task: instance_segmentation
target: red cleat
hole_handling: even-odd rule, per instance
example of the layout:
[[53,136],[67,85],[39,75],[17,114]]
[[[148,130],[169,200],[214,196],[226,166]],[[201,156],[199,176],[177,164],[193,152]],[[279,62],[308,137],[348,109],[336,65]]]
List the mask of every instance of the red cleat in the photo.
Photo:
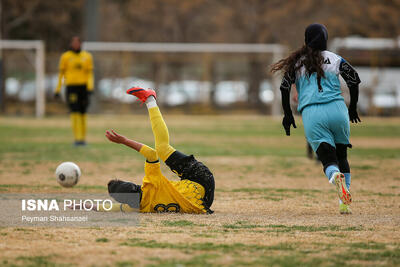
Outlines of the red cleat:
[[337,173],[334,173],[332,178],[330,179],[333,179],[336,186],[338,195],[340,199],[345,205],[349,205],[352,201],[351,193],[349,191],[345,183],[345,175],[339,172],[335,172]]
[[128,94],[133,95],[137,97],[139,101],[140,101],[143,103],[146,101],[149,96],[154,96],[152,97],[156,98],[156,93],[155,91],[151,89],[147,89],[147,90],[140,87],[132,87],[125,92]]

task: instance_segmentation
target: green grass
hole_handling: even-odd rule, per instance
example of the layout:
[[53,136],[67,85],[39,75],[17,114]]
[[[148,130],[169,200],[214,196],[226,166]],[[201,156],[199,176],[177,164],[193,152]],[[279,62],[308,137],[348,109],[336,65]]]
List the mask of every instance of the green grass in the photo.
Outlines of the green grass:
[[195,225],[193,222],[185,220],[179,220],[177,221],[162,221],[162,225],[164,226],[177,227],[196,226]]
[[351,154],[351,156],[355,156],[363,158],[374,159],[399,159],[400,157],[400,149],[396,148],[355,148],[351,150],[350,149],[349,154]]
[[12,260],[3,260],[1,266],[8,267],[24,266],[25,267],[60,267],[73,266],[75,265],[67,264],[60,264],[52,262],[51,259],[55,256],[53,255],[51,256],[21,256],[16,258]]
[[352,164],[351,168],[353,169],[364,170],[369,170],[374,169],[374,166],[365,164],[366,165],[362,165]]
[[135,266],[135,264],[131,262],[127,261],[119,261],[115,263],[115,267],[130,267]]
[[400,262],[400,248],[396,248],[394,249],[387,249],[379,251],[369,251],[371,250],[366,251],[354,250],[348,249],[345,253],[338,255],[337,253],[335,260],[338,265],[345,263],[345,261],[357,260],[359,261],[372,262],[376,264],[380,264],[384,263],[387,266],[399,266]]
[[15,228],[14,231],[29,232],[33,232],[34,230],[33,229],[25,228]]
[[194,234],[190,236],[195,237],[211,238],[215,238],[217,236],[215,235],[214,235],[206,233],[200,233],[198,234]]
[[296,231],[303,232],[314,232],[335,231],[340,231],[338,232],[345,231],[359,231],[364,230],[362,226],[340,227],[342,226],[333,225],[323,226],[314,226],[294,225],[290,226],[284,225],[268,225],[267,227],[272,229],[274,229],[270,231],[285,232],[292,232]]
[[224,228],[233,229],[246,229],[257,228],[264,227],[260,225],[248,224],[248,222],[242,221],[238,221],[233,224],[224,224],[223,226]]
[[354,264],[353,261],[364,262],[362,263],[368,262],[368,266],[398,266],[400,259],[398,249],[390,250],[385,250],[377,252],[366,252],[349,249],[340,254],[330,253],[324,257],[306,257],[306,253],[303,251],[297,251],[289,255],[276,256],[276,255],[261,256],[253,260],[246,261],[242,260],[235,261],[235,266],[285,266],[289,267],[294,266],[339,266],[337,267],[346,266],[364,266],[364,264]]
[[26,167],[31,165],[30,162],[24,161],[20,163],[19,166]]
[[365,229],[361,226],[350,226],[346,227],[335,225],[320,226],[288,225],[284,225],[278,224],[280,225],[271,224],[269,225],[251,224],[245,221],[238,221],[232,224],[224,224],[223,227],[225,229],[252,229],[257,228],[262,230],[257,230],[257,232],[272,232],[283,233],[288,232],[286,233],[295,232],[326,232],[331,231],[338,232],[357,231],[361,231]]
[[39,190],[56,189],[60,189],[60,186],[58,185],[48,185],[38,184],[34,185],[22,184],[0,184],[0,192],[13,192],[13,190],[18,189],[24,189]]
[[[216,116],[213,120],[189,127],[184,124],[178,126],[174,125],[170,127],[175,146],[180,150],[189,152],[196,152],[196,156],[273,156],[279,158],[277,162],[282,168],[295,166],[300,163],[293,162],[293,157],[305,157],[305,140],[301,126],[289,137],[284,136],[279,120],[273,120],[267,117],[260,119],[243,120],[239,123],[232,119],[225,120]],[[71,130],[67,127],[41,126],[39,122],[37,126],[16,126],[3,123],[0,127],[0,158],[11,158],[15,161],[21,161],[20,166],[29,167],[33,158],[35,162],[50,161],[80,161],[103,162],[136,158],[142,158],[137,153],[133,153],[130,149],[108,143],[104,137],[104,132],[108,127],[90,127],[89,136],[98,138],[96,142],[89,141],[89,146],[84,148],[77,148],[72,145]],[[366,123],[352,127],[352,137],[400,137],[400,125],[382,123],[378,125]],[[393,148],[354,148],[350,152],[351,157],[376,158],[400,158],[400,150]],[[136,126],[122,125],[116,127],[123,134],[136,138],[140,141],[153,143],[151,129],[145,122]],[[254,143],[241,142],[240,138],[276,138],[286,142],[266,143],[262,142]],[[180,141],[180,137],[186,137],[191,135],[192,141]],[[237,141],[227,140],[227,135],[231,138],[238,138]],[[204,141],[204,137],[210,139],[210,143]],[[290,160],[283,159],[286,157],[292,157]],[[109,122],[111,127],[113,122]]]
[[99,243],[105,243],[109,242],[109,239],[107,238],[97,238],[95,241]]
[[251,259],[247,261],[243,260],[239,260],[235,261],[235,266],[279,266],[283,267],[302,266],[322,266],[326,265],[326,259],[315,258],[309,259],[305,258],[303,254],[292,254],[294,255],[270,256],[260,256],[255,259]]
[[294,250],[294,244],[282,243],[277,245],[269,246],[248,244],[238,243],[226,244],[224,243],[218,244],[210,242],[202,243],[176,243],[158,242],[154,240],[144,240],[137,238],[133,238],[119,244],[121,246],[139,247],[150,248],[171,249],[175,249],[183,251],[191,252],[204,251],[218,251],[222,253],[233,253],[239,251],[248,251],[252,252],[257,251],[280,250]]
[[156,262],[148,265],[146,266],[153,267],[166,267],[187,266],[192,266],[196,267],[209,266],[217,266],[209,261],[213,261],[219,257],[219,255],[213,254],[201,254],[193,257],[187,260],[181,260],[171,259],[167,260],[157,257],[151,257],[147,259]]
[[359,193],[364,195],[371,196],[388,197],[393,197],[400,196],[400,193],[396,194],[394,193],[390,193],[374,192],[366,190],[359,190]]
[[374,242],[372,241],[370,242],[364,243],[358,242],[354,243],[350,243],[349,246],[350,247],[353,249],[372,249],[377,250],[382,249],[386,249],[386,244]]
[[[122,246],[164,249],[177,249],[192,257],[185,259],[166,259],[163,255],[145,258],[152,263],[146,266],[219,266],[215,262],[228,253],[232,256],[233,266],[355,266],[354,261],[361,263],[367,262],[371,265],[398,266],[400,263],[400,249],[398,245],[372,242],[363,243],[359,242],[353,243],[346,243],[341,245],[342,252],[339,255],[336,251],[338,245],[334,245],[314,243],[307,244],[287,243],[280,243],[275,245],[265,246],[238,243],[230,244],[200,243],[194,243],[190,244],[182,243],[165,243],[152,240],[128,239]],[[53,267],[62,266],[71,266],[71,264],[66,265],[54,263],[51,259],[55,256],[53,255],[45,256],[21,256],[14,259],[2,259],[1,266],[9,267],[14,266],[26,266],[30,267],[39,266]],[[127,261],[118,261],[112,266],[136,266],[135,262]],[[318,254],[323,252],[323,257]],[[310,253],[313,257],[307,257]]]
[[[180,264],[184,266],[207,266],[210,264],[209,259],[216,259],[228,253],[235,259],[235,266],[342,266],[354,266],[351,260],[373,263],[377,263],[382,262],[389,266],[396,266],[400,261],[400,250],[398,246],[394,248],[388,248],[388,244],[371,242],[363,243],[359,242],[353,243],[338,244],[314,243],[309,244],[305,243],[300,244],[294,243],[282,243],[267,246],[238,243],[229,244],[223,243],[218,244],[209,242],[205,243],[171,243],[159,242],[152,240],[129,239],[125,242],[119,245],[123,246],[142,247],[146,248],[169,249],[174,249],[179,250],[189,255],[201,252],[200,256],[195,256],[187,260],[167,260],[157,257],[148,259],[155,262],[152,266],[175,266]],[[307,228],[296,226],[294,228],[307,231],[334,230],[339,227],[334,226],[330,227],[315,227]],[[324,252],[325,257],[316,256],[319,252]],[[254,257],[250,255],[259,255],[260,251],[264,256],[258,256]],[[337,249],[343,250],[340,254],[336,254]],[[313,257],[307,257],[310,253]],[[278,257],[275,252],[279,251]],[[214,254],[207,254],[212,251]]]
[[99,185],[78,185],[73,188],[75,188],[79,189],[83,191],[100,191],[102,192],[107,191],[107,186]]
[[385,125],[383,122],[382,124],[370,123],[366,122],[368,123],[363,123],[359,125],[351,125],[351,134],[352,136],[363,137],[399,137],[400,135],[400,125]]

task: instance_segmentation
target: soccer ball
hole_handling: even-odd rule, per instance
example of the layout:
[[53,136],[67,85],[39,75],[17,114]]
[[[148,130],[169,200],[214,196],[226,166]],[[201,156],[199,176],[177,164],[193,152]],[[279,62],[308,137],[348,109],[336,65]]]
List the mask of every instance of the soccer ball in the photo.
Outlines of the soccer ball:
[[72,162],[63,162],[57,167],[56,172],[55,171],[57,181],[61,186],[66,187],[71,187],[75,186],[78,182],[81,175],[81,171],[79,167],[74,163]]

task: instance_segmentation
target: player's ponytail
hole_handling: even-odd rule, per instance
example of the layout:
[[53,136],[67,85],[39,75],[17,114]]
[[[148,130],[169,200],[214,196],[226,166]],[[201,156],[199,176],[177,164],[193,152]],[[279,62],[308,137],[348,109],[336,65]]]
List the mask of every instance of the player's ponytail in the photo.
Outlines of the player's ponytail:
[[325,78],[324,72],[322,66],[324,59],[322,55],[320,50],[314,49],[306,45],[297,50],[293,52],[286,58],[280,60],[272,65],[270,70],[273,74],[279,71],[283,71],[285,73],[295,73],[304,66],[307,76],[309,76],[316,71],[317,75],[318,85],[319,89],[321,89],[320,81],[321,77]]
[[300,67],[298,65],[296,70],[294,71],[296,71],[302,66],[304,66],[308,77],[313,73],[316,72],[317,74],[317,78],[318,88],[321,92],[322,91],[321,82],[321,77],[325,79],[325,75],[322,66],[324,59],[322,55],[320,50],[314,49],[306,45],[305,44],[306,50],[306,56],[302,58],[300,63]]

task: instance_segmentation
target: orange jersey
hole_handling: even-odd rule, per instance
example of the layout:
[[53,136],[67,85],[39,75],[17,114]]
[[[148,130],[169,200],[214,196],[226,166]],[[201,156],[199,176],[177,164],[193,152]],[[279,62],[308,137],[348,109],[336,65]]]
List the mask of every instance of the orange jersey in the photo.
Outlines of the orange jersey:
[[202,203],[202,199],[205,193],[204,187],[197,183],[188,180],[174,181],[170,181],[162,175],[160,168],[160,163],[151,163],[145,162],[145,175],[141,189],[142,191],[142,196],[140,204],[140,212],[165,212],[198,213],[205,213],[207,212]]

